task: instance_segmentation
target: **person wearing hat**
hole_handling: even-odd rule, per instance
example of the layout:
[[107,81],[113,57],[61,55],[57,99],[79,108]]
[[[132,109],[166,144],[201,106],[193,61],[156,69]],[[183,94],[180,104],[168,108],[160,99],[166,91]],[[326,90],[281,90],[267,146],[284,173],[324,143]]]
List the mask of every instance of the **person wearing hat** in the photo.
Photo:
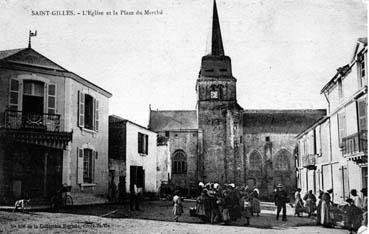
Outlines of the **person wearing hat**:
[[287,193],[284,189],[282,184],[278,184],[277,189],[277,190],[274,197],[275,203],[275,204],[277,207],[277,213],[276,220],[280,219],[279,218],[280,211],[282,210],[282,221],[287,221],[286,210],[286,203],[290,202],[289,201]]
[[361,225],[362,217],[362,210],[356,206],[355,207],[355,202],[353,199],[349,198],[347,199],[346,200],[347,204],[343,206],[343,208],[342,209],[345,215],[344,218],[344,226],[352,233],[358,230]]

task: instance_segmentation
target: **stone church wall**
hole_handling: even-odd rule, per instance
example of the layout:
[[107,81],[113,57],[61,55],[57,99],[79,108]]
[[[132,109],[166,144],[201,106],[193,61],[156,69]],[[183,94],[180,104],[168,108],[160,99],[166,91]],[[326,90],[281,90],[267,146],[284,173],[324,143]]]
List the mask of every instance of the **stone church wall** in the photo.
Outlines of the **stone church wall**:
[[[273,190],[276,185],[280,183],[284,185],[287,191],[292,194],[296,186],[295,163],[294,152],[296,143],[295,134],[279,133],[259,133],[247,134],[247,129],[245,129],[244,138],[244,175],[244,179],[247,185],[252,186],[254,185],[260,189],[260,195],[263,200],[271,200],[272,198]],[[252,153],[261,155],[261,161],[260,170],[253,168],[250,161],[250,157]],[[282,162],[285,166],[281,169],[276,168],[279,154],[285,154],[288,158],[288,165],[284,162]]]

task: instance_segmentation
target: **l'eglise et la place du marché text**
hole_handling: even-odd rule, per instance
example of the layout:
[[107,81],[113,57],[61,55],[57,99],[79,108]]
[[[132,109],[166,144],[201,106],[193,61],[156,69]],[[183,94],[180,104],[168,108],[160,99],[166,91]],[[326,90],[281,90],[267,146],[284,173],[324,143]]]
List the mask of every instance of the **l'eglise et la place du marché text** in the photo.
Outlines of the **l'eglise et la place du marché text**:
[[161,15],[163,14],[163,10],[150,10],[144,9],[146,10],[113,10],[109,11],[93,10],[83,10],[79,11],[69,10],[32,10],[31,13],[32,16],[69,16],[80,15],[87,16],[85,15],[92,16],[113,15]]

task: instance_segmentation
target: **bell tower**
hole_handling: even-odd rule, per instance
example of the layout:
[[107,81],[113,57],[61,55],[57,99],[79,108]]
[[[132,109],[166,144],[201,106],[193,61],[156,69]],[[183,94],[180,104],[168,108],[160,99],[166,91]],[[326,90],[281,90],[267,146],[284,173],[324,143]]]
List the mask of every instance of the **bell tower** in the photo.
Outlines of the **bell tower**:
[[242,108],[237,104],[236,91],[236,79],[232,76],[231,58],[225,55],[223,45],[217,8],[216,2],[214,0],[213,7],[212,29],[211,52],[202,57],[199,75],[196,84],[198,120],[198,126],[203,132],[203,143],[204,151],[202,156],[204,181],[227,183],[235,182],[235,176],[233,168],[235,167],[234,154],[234,143],[235,127],[240,122],[234,118],[239,115],[239,112]]

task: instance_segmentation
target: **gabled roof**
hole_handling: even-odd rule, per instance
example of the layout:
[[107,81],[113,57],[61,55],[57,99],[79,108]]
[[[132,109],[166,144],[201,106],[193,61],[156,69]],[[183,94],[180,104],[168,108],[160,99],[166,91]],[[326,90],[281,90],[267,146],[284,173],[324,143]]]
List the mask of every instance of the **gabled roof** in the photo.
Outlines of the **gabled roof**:
[[3,59],[4,59],[21,51],[27,48],[21,48],[19,49],[15,49],[0,51],[0,60]]
[[338,68],[335,74],[323,88],[322,87],[321,94],[328,90],[329,91],[336,83],[340,78],[344,78],[347,73],[348,72],[349,72],[351,67],[353,66],[356,61],[358,53],[359,53],[364,50],[367,46],[367,38],[365,37],[363,38],[359,38],[358,37],[357,42],[354,48],[352,56],[349,64],[343,66]]
[[42,73],[44,71],[57,73],[60,76],[72,78],[78,82],[98,91],[107,97],[111,97],[112,95],[111,93],[78,75],[64,68],[38,52],[31,48],[23,48],[19,49],[6,50],[0,51],[0,65],[5,67],[9,67],[12,69],[18,69],[20,65],[23,70],[27,70],[33,69]]
[[145,129],[149,131],[151,131],[151,130],[145,127],[134,122],[129,120],[116,115],[109,115],[109,124],[116,123],[122,123],[126,124],[127,122],[137,126],[143,129]]
[[148,128],[153,131],[157,132],[162,131],[166,131],[183,129],[198,129],[197,118],[197,111],[195,110],[150,110],[149,124]]
[[245,134],[260,133],[282,133],[297,134],[304,130],[309,126],[322,117],[326,115],[326,109],[305,109],[283,110],[271,110],[265,109],[263,110],[244,110],[242,113],[244,132]]

